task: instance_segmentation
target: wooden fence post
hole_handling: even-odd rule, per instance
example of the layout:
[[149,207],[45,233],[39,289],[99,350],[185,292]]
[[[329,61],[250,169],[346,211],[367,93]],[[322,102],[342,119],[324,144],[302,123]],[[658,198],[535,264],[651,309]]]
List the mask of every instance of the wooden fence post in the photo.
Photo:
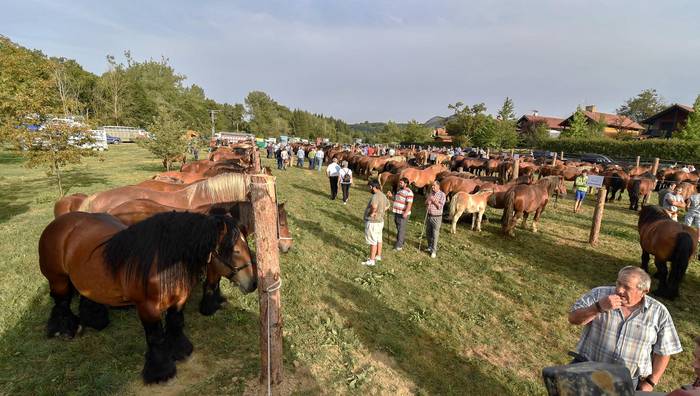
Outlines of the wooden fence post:
[[639,167],[640,165],[640,156],[637,156],[636,159],[636,167]]
[[520,158],[516,158],[513,163],[512,173],[511,176],[511,180],[516,180],[519,176],[519,172]]
[[562,163],[564,162],[564,152],[562,151],[561,150],[559,158]]
[[252,158],[252,162],[253,170],[255,174],[261,173],[262,169],[259,151],[259,150],[256,144],[253,148]]
[[593,218],[592,225],[589,237],[589,243],[594,246],[598,243],[600,230],[603,216],[605,202],[605,198],[607,191],[605,187],[598,188],[597,203],[595,209]]
[[259,304],[261,371],[260,380],[262,384],[271,387],[281,383],[283,375],[283,363],[281,301],[281,295],[280,288],[281,284],[277,229],[277,216],[275,184],[275,177],[266,175],[252,175],[250,194],[254,217]]
[[514,154],[514,148],[511,148],[510,153],[510,157],[513,158]]
[[[555,152],[554,155],[552,162],[552,166],[556,166],[557,162],[557,154],[559,154]],[[546,165],[546,160],[545,163]]]
[[486,156],[488,160],[490,157],[490,148],[487,147],[486,152]]
[[651,172],[655,177],[656,175],[658,170],[659,164],[659,158],[655,158],[653,164]]

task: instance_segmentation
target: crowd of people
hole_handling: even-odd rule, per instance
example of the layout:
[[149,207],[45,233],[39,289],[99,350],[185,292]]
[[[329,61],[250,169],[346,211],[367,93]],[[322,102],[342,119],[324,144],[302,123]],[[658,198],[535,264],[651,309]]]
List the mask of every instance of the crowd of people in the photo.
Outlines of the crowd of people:
[[[652,391],[660,381],[672,355],[682,352],[680,340],[668,309],[659,301],[648,295],[651,285],[651,279],[645,271],[635,266],[626,266],[619,271],[615,285],[597,287],[584,294],[571,307],[568,318],[572,325],[583,326],[572,364],[587,361],[622,364],[629,370],[635,390]],[[382,261],[383,237],[385,213],[391,211],[396,229],[396,239],[393,245],[395,251],[402,251],[405,245],[407,224],[412,212],[415,197],[407,178],[400,178],[396,193],[388,192],[384,194],[378,181],[372,180],[367,184],[370,197],[363,214],[365,243],[369,246],[369,257],[360,264],[367,266],[375,266]],[[438,182],[433,182],[425,200],[426,213],[418,247],[424,235],[427,241],[426,250],[432,259],[437,257],[439,234],[446,198]],[[675,220],[679,208],[687,209],[685,223],[696,227],[700,226],[700,193],[691,196],[686,207],[679,185],[672,184],[659,192],[659,203]],[[347,204],[350,196],[350,187],[354,183],[352,171],[345,160],[339,163],[335,157],[327,166],[326,173],[329,183],[331,200],[336,200],[340,188],[343,204]],[[696,376],[694,382],[681,387],[670,394],[674,396],[700,396],[700,336],[695,338],[693,370]],[[307,153],[300,147],[296,153],[298,167],[304,167],[304,159],[310,160],[309,169],[322,168],[323,151],[312,147]],[[579,211],[588,189],[588,172],[584,170],[574,181],[575,198],[574,213]],[[268,150],[268,156],[277,158],[278,168],[285,169],[284,158],[291,158],[291,147],[274,147]],[[364,154],[393,155],[390,148],[365,146],[361,149]],[[279,152],[288,152],[280,157]]]

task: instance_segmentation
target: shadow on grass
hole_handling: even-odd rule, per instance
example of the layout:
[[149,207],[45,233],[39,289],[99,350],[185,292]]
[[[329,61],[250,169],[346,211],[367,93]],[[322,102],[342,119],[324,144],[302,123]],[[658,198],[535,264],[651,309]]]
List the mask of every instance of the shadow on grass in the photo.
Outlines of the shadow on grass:
[[482,370],[490,365],[484,362],[472,362],[461,356],[424,330],[406,314],[396,311],[367,291],[335,277],[331,277],[330,288],[338,293],[339,298],[328,296],[324,297],[325,302],[345,318],[363,344],[372,351],[380,351],[389,354],[395,364],[390,364],[395,368],[405,373],[416,385],[419,389],[427,394],[443,395],[456,394],[511,394],[500,381]]
[[[291,185],[296,189],[324,198],[330,200],[330,192],[324,192],[310,188],[306,186],[299,184],[295,183]],[[325,186],[329,189],[330,189],[330,186]]]
[[14,165],[22,163],[23,161],[22,155],[18,152],[5,150],[0,150],[0,165]]
[[[159,173],[166,172],[166,169],[159,163],[150,163],[148,164],[142,164],[135,167],[136,170],[150,172]],[[180,170],[180,166],[176,166],[171,169],[171,171],[178,171]]]
[[[53,302],[48,295],[48,286],[43,286],[31,300],[14,327],[7,329],[0,339],[0,394],[103,394],[167,392],[171,384],[142,386],[141,374],[146,348],[144,333],[135,309],[131,307],[109,310],[110,325],[102,331],[87,329],[73,340],[46,338],[45,327]],[[173,384],[186,390],[199,390],[204,394],[243,394],[251,379],[258,377],[260,372],[259,328],[257,315],[238,307],[227,306],[211,317],[201,316],[196,309],[202,293],[191,295],[185,314],[185,332],[194,346],[194,353],[189,360],[177,363],[177,375]],[[298,359],[285,342],[284,355],[285,371],[295,387],[306,394],[320,394],[319,386],[306,367],[291,365]],[[77,314],[77,298],[73,298],[72,311]]]
[[348,245],[340,230],[337,235],[330,232],[324,227],[322,223],[318,221],[306,220],[301,219],[288,214],[292,221],[318,238],[326,244],[340,249],[352,256],[362,257],[365,253],[358,247],[353,248],[354,245]]

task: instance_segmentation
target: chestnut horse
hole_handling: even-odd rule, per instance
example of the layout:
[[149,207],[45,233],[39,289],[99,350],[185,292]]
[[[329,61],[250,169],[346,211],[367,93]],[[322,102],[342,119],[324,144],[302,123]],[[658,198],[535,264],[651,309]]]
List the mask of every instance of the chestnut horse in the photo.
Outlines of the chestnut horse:
[[57,217],[68,212],[77,211],[80,206],[87,196],[87,194],[81,193],[77,193],[65,196],[58,200],[54,205],[54,217]]
[[647,202],[651,193],[654,189],[656,184],[656,179],[649,173],[644,174],[644,175],[632,178],[627,184],[627,188],[630,200],[629,210],[639,210],[639,200],[642,196],[642,206],[646,205]]
[[[184,359],[192,353],[193,346],[184,333],[184,307],[197,280],[206,273],[208,278],[224,276],[237,284],[243,293],[253,292],[257,286],[253,259],[247,244],[230,216],[209,216],[192,213],[161,213],[128,228],[111,215],[71,212],[52,221],[44,230],[39,241],[39,261],[42,274],[47,278],[54,303],[47,325],[47,336],[75,337],[82,325],[101,330],[109,324],[107,306],[135,305],[146,335],[147,350],[142,375],[146,383],[163,382],[176,374],[175,361]],[[70,306],[74,290],[80,294],[79,317],[72,313]],[[164,328],[161,322],[162,313],[166,311]]]
[[[660,280],[659,285],[653,294],[672,300],[679,296],[679,288],[688,266],[690,258],[695,255],[698,242],[698,231],[694,228],[685,225],[672,220],[670,218],[664,209],[658,206],[650,205],[642,208],[638,222],[638,228],[642,250],[641,263],[641,268],[649,273],[650,254],[653,254],[657,272],[656,277]],[[671,269],[670,274],[667,267],[667,261],[671,261]]]
[[436,164],[438,165],[433,165],[421,170],[416,168],[407,168],[403,169],[400,173],[400,178],[406,177],[409,181],[409,184],[413,184],[416,188],[423,188],[429,186],[434,181],[437,174],[444,171],[448,170],[446,166],[442,164]]
[[548,176],[531,185],[523,184],[519,184],[512,187],[504,196],[505,203],[502,219],[502,229],[503,233],[510,236],[514,236],[514,229],[518,219],[522,217],[522,227],[525,228],[527,219],[529,213],[534,213],[532,228],[533,232],[538,232],[537,224],[541,215],[554,191],[558,196],[566,194],[566,188],[564,184],[564,178],[561,176]]

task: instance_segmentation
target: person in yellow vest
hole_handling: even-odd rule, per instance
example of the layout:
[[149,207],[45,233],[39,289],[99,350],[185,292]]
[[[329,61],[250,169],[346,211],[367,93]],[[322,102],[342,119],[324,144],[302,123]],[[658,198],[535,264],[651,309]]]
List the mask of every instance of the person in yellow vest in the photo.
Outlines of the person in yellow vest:
[[587,183],[588,181],[588,175],[587,177],[588,170],[584,169],[579,176],[577,176],[574,182],[575,198],[576,200],[574,208],[574,213],[576,213],[581,209],[582,203],[585,198],[586,193],[588,189]]

